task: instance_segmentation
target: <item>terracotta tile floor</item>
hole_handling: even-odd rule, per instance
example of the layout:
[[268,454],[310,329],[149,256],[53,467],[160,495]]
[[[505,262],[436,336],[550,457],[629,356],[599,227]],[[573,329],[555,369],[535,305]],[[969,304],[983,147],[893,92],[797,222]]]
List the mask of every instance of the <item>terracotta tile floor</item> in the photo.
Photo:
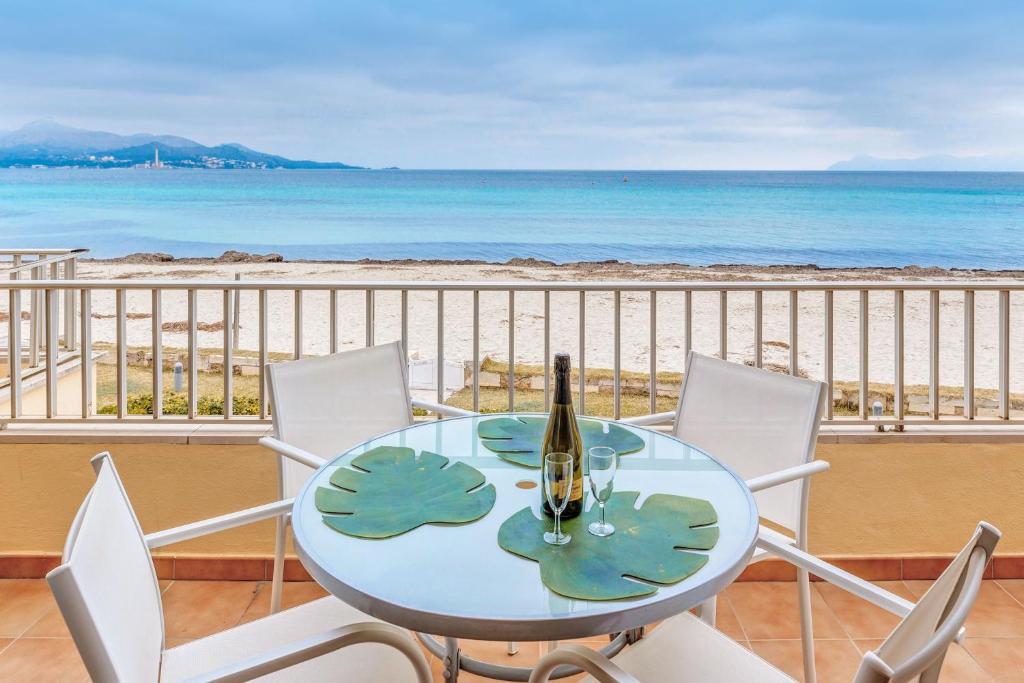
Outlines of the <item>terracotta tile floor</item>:
[[[0,681],[74,681],[88,678],[44,580],[0,580]],[[951,647],[941,681],[950,682],[997,681],[1024,681],[1024,581],[986,581],[968,624],[968,637],[964,645]],[[794,583],[736,583],[721,595],[718,609],[719,627],[727,634],[799,679],[802,669]],[[269,605],[269,584],[261,582],[162,581],[168,647],[266,615]],[[864,651],[876,647],[896,622],[892,616],[825,584],[813,584],[816,647],[819,681],[850,681]],[[465,651],[474,656],[525,665],[537,660],[544,645],[524,642],[518,655],[508,658],[501,643],[465,642]],[[284,605],[293,606],[325,594],[313,583],[288,583],[285,590]],[[883,582],[883,586],[908,598],[918,597],[929,584],[921,581]],[[433,662],[436,680],[441,681],[439,662]],[[606,641],[582,641],[595,647]],[[460,681],[481,680],[464,674]]]

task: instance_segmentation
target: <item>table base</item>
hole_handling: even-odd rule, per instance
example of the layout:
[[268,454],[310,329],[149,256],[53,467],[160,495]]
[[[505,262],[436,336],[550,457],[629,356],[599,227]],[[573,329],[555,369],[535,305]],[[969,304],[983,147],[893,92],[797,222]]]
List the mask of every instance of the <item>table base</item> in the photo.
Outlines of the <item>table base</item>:
[[[444,663],[444,678],[447,683],[457,683],[459,672],[463,671],[495,680],[527,682],[532,672],[531,668],[502,665],[477,660],[462,654],[457,639],[445,637],[443,644],[433,636],[416,632],[416,636],[428,651]],[[604,656],[613,657],[621,651],[627,644],[631,644],[643,637],[643,627],[611,635],[609,644],[599,650]],[[583,671],[578,667],[566,665],[554,669],[551,679],[559,679],[578,674]]]

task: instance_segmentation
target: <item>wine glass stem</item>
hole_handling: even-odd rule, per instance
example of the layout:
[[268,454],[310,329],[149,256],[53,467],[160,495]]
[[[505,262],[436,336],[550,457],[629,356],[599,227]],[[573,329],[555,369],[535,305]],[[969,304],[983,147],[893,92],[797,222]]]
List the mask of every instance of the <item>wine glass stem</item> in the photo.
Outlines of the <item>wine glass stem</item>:
[[560,527],[560,512],[556,510],[555,519],[555,535],[556,539],[560,539],[562,535]]
[[601,520],[601,525],[604,526],[606,522],[605,521],[605,504],[603,501],[599,501],[600,516]]

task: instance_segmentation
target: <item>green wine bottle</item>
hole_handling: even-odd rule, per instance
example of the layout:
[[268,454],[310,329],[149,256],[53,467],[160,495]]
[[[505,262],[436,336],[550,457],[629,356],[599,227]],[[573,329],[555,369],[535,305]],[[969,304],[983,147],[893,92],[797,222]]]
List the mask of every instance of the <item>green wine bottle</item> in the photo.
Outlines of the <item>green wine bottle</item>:
[[[563,520],[579,516],[583,508],[583,470],[582,466],[583,446],[573,407],[570,378],[571,374],[571,363],[569,353],[556,353],[554,363],[555,391],[541,450],[542,455],[554,452],[564,452],[570,454],[573,459],[572,483],[569,501],[561,516]],[[554,518],[554,514],[544,495],[542,481],[541,492],[543,513]]]

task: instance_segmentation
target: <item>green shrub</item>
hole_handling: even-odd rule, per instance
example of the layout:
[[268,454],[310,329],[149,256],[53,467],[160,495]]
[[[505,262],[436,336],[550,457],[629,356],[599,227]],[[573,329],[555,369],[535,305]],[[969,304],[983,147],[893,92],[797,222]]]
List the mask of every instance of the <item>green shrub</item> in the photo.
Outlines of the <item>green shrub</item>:
[[[163,415],[187,415],[187,394],[168,391],[163,394]],[[153,395],[149,394],[129,394],[127,401],[127,412],[131,415],[153,415]],[[259,415],[259,400],[256,396],[233,396],[233,415]],[[224,415],[223,399],[219,397],[202,396],[197,399],[197,415]],[[117,413],[117,408],[115,404],[107,404],[100,407],[96,413],[103,415],[113,415]]]

